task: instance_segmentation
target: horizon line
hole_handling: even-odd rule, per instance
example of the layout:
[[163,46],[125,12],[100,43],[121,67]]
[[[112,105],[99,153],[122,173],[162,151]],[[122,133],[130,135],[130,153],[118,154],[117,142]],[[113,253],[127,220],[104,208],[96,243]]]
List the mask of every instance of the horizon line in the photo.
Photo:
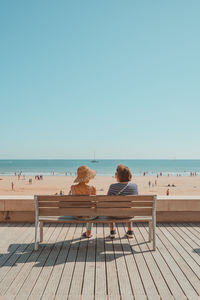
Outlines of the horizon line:
[[[200,160],[200,158],[96,158],[96,161],[101,160],[175,160],[173,161],[180,160]],[[89,161],[88,160],[92,161],[94,159],[90,158],[0,158],[0,160],[85,160]]]

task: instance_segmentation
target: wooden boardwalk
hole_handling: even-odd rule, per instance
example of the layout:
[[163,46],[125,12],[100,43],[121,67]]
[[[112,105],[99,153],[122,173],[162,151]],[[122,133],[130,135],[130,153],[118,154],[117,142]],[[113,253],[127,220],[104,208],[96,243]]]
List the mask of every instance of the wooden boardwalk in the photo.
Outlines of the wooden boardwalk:
[[125,228],[122,224],[118,225],[118,233],[115,240],[108,239],[109,231],[108,226],[98,225],[93,227],[93,237],[89,240],[80,237],[84,229],[84,225],[44,225],[44,242],[40,246],[38,251],[33,251],[34,229],[33,224],[0,224],[0,300],[23,300],[27,299],[34,300],[62,300],[66,299],[73,300],[79,299],[86,300],[102,300],[106,299],[113,300],[148,300],[175,300],[200,300],[200,224],[183,223],[185,224],[157,224],[157,250],[153,253],[151,243],[146,242],[148,238],[147,224],[134,224],[134,239],[125,238]]

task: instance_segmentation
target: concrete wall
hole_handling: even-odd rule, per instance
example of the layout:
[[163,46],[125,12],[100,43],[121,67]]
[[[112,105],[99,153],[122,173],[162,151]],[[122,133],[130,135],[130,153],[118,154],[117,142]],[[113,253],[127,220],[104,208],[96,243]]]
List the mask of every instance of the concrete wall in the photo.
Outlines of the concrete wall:
[[[200,222],[200,196],[166,196],[159,196],[157,200],[157,222]],[[35,218],[35,211],[34,196],[0,196],[0,222],[34,222]]]

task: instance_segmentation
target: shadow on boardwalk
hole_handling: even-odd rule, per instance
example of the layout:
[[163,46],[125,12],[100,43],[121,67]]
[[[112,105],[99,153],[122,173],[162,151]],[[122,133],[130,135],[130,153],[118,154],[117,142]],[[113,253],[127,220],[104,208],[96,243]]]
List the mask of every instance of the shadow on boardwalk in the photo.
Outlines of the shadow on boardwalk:
[[[85,253],[89,248],[95,252],[95,256],[91,256],[90,262],[101,261],[101,262],[105,261],[107,262],[116,260],[118,258],[129,255],[135,255],[140,253],[151,252],[151,250],[141,251],[136,251],[132,248],[128,242],[123,244],[123,250],[120,240],[124,239],[124,240],[128,241],[126,237],[119,238],[115,238],[115,243],[113,248],[113,241],[109,237],[105,238],[100,238],[88,240],[81,237],[76,239],[61,241],[53,243],[41,243],[38,250],[34,252],[34,243],[29,244],[27,243],[20,244],[14,243],[9,245],[8,252],[5,254],[0,254],[4,261],[5,261],[4,266],[10,266],[11,260],[6,261],[6,257],[10,258],[12,254],[15,258],[16,263],[11,265],[13,267],[19,264],[23,264],[27,262],[27,258],[29,255],[28,263],[30,263],[30,257],[34,256],[32,262],[35,262],[34,267],[41,267],[44,263],[44,257],[50,252],[54,251],[57,256],[58,252],[65,249],[68,253],[70,247],[70,252],[79,252],[76,262],[85,262],[85,255],[81,256],[81,252]],[[66,258],[64,255],[63,258],[56,261],[49,262],[48,265],[50,266],[72,262],[74,261],[74,257],[75,256],[71,255]],[[97,243],[103,245],[103,249],[100,251],[97,246]],[[135,243],[132,245],[139,245],[146,244],[146,242],[139,243]]]

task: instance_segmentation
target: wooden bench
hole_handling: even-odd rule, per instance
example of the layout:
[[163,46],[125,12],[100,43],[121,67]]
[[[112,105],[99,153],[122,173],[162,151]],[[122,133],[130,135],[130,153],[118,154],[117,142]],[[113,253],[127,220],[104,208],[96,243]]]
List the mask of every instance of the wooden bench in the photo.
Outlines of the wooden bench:
[[[153,250],[156,250],[155,232],[156,224],[156,196],[149,195],[131,196],[83,196],[59,195],[61,196],[53,195],[38,195],[34,196],[35,202],[35,250],[38,250],[38,232],[40,227],[40,242],[43,242],[43,223],[75,223],[73,224],[82,223],[110,223],[139,222],[149,222],[149,242],[153,240]],[[97,219],[87,221],[74,219],[73,216],[98,216]],[[119,219],[115,219],[115,215],[121,218]]]

